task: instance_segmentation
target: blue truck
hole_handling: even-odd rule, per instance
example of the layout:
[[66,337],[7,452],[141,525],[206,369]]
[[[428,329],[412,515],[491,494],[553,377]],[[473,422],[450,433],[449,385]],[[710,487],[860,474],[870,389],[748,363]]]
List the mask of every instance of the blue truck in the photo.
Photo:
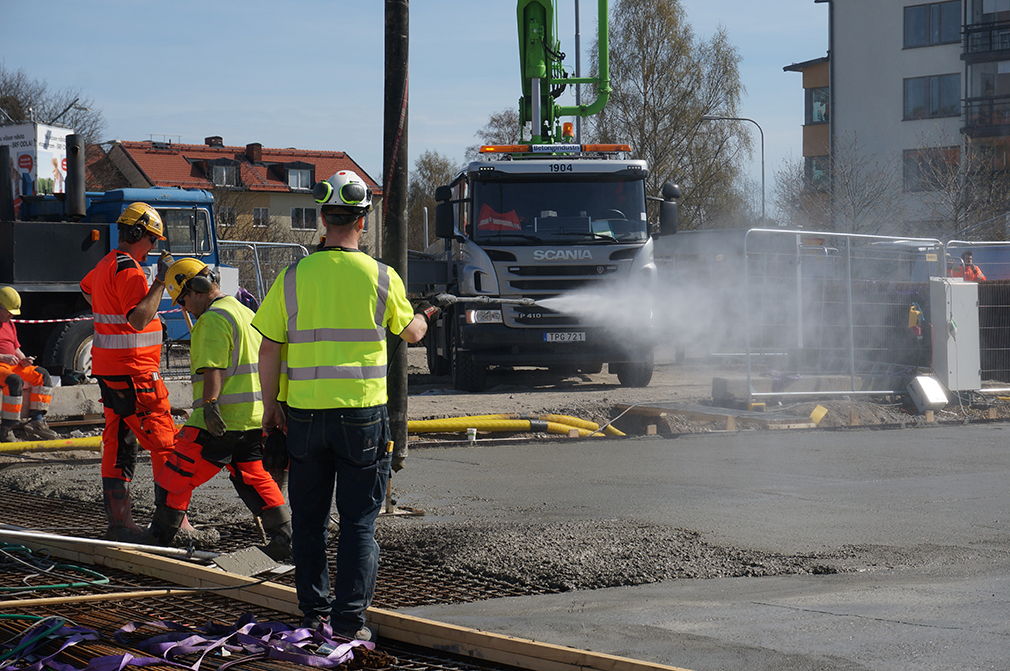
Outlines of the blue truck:
[[[166,249],[176,258],[192,256],[221,271],[223,290],[232,295],[238,290],[238,269],[221,266],[213,209],[213,196],[209,191],[159,187],[118,189],[106,192],[84,192],[83,146],[71,134],[68,139],[67,191],[61,194],[21,194],[15,210],[10,175],[5,173],[5,161],[0,160],[0,284],[12,285],[22,296],[22,310],[17,323],[23,351],[39,357],[39,362],[57,376],[73,370],[90,375],[93,332],[91,308],[80,291],[79,281],[119,243],[116,222],[122,211],[133,202],[144,201],[158,210],[164,222],[166,239],[149,256],[144,270],[153,278],[160,249]],[[166,340],[189,340],[189,330],[181,310],[173,309],[167,292],[158,311]],[[0,146],[0,152],[7,154],[9,148]]]

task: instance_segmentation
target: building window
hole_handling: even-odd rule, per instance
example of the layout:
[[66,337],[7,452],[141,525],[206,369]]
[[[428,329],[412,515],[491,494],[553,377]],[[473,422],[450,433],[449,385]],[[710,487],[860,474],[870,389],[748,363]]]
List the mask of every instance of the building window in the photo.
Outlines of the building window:
[[830,184],[830,156],[813,156],[811,157],[805,157],[805,178],[807,185],[807,189],[811,191],[828,191]]
[[267,227],[269,224],[269,208],[257,207],[253,207],[253,227]]
[[904,119],[917,119],[956,116],[960,115],[960,75],[956,73],[945,75],[911,78],[904,80]]
[[216,208],[217,212],[219,226],[226,227],[236,226],[236,208],[233,206],[219,206]]
[[307,169],[288,169],[288,187],[294,189],[312,189],[311,176],[311,171]]
[[315,208],[291,208],[291,228],[301,230],[317,230],[317,212]]
[[905,190],[909,192],[938,190],[944,182],[944,176],[950,173],[960,160],[960,151],[958,147],[938,147],[918,150],[905,150],[903,157],[903,177]]
[[959,42],[961,27],[961,5],[960,0],[919,5],[904,7],[904,48],[912,48]]
[[236,165],[214,165],[212,168],[212,181],[215,186],[238,186]]
[[805,89],[805,125],[829,123],[829,87],[820,87]]

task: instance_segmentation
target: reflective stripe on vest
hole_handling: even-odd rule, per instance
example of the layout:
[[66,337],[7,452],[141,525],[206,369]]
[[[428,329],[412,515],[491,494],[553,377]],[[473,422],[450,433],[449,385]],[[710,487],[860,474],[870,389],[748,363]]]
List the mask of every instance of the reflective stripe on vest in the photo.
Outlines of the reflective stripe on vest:
[[110,334],[95,332],[93,345],[100,348],[114,350],[138,349],[146,347],[160,346],[162,343],[162,331],[153,332],[128,334]]
[[[240,376],[247,375],[253,376],[258,375],[258,362],[239,364],[239,356],[241,345],[241,333],[238,325],[233,315],[224,309],[212,306],[209,311],[222,316],[228,321],[231,327],[233,340],[232,353],[232,365],[223,371],[225,376],[223,393],[230,387],[236,386],[235,380]],[[220,394],[218,398],[219,405],[234,405],[262,401],[262,391],[252,391]],[[204,382],[204,373],[191,374],[191,382],[195,384]]]
[[[298,262],[288,267],[284,275],[284,288],[285,305],[288,313],[287,334],[289,344],[304,344],[325,342],[334,343],[350,343],[385,342],[385,330],[383,323],[390,283],[387,265],[376,262],[378,270],[376,289],[377,303],[373,319],[376,325],[375,329],[343,329],[337,328],[299,329],[297,325],[298,304],[297,289],[297,276]],[[385,378],[387,371],[387,366],[321,366],[292,368],[284,361],[281,372],[291,381],[309,381],[325,379],[345,379],[364,380]]]

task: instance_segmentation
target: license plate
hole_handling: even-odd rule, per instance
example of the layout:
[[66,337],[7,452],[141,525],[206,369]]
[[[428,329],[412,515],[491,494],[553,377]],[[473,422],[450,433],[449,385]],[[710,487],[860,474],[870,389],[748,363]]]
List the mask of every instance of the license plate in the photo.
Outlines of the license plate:
[[546,332],[544,335],[544,342],[571,342],[584,341],[586,340],[586,336],[585,332]]

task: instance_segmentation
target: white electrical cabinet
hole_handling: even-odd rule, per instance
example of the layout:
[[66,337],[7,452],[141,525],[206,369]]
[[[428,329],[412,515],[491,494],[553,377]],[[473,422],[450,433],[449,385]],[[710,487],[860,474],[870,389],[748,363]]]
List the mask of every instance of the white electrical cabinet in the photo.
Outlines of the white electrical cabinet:
[[930,278],[930,320],[932,327],[932,368],[937,379],[952,391],[977,390],[981,388],[979,320],[978,299],[978,284],[957,278],[935,278]]

